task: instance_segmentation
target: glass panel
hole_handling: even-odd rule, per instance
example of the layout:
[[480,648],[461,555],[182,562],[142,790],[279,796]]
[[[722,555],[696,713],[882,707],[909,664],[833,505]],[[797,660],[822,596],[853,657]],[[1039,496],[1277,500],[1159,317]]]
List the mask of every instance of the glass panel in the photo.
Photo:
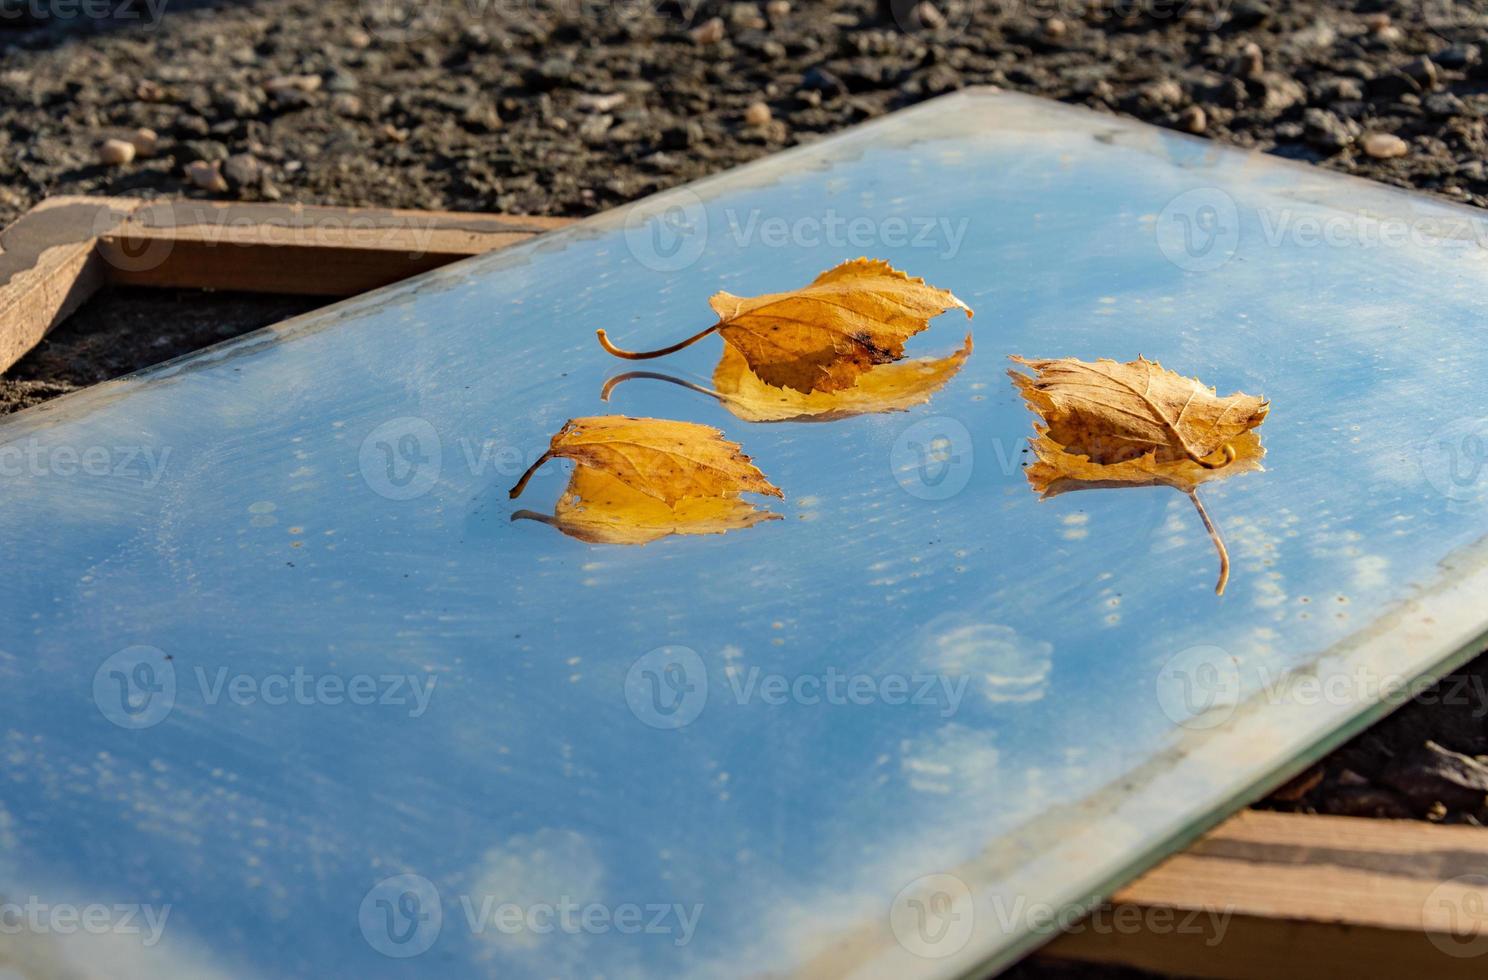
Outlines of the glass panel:
[[[1006,963],[1043,937],[1047,912],[1104,893],[1383,711],[1397,684],[1457,663],[1483,641],[1488,270],[1471,213],[1367,183],[1048,103],[983,92],[951,97],[583,224],[27,412],[0,425],[9,574],[0,602],[0,886],[19,929],[0,929],[0,962],[112,976],[700,975],[773,973],[947,976]],[[975,309],[975,351],[925,405],[822,422],[747,423],[710,395],[717,337],[644,366],[697,388],[642,375],[599,391],[629,365],[598,348],[595,327],[630,349],[661,347],[710,324],[710,294],[779,292],[865,253],[953,291]],[[1204,499],[1234,558],[1227,593],[1215,596],[1215,550],[1185,495],[1165,486],[1092,490],[1039,500],[1022,471],[1033,419],[1007,377],[1005,356],[1134,359],[1139,353],[1207,384],[1269,397],[1265,469],[1204,486]],[[775,519],[720,535],[669,536],[641,546],[591,544],[514,511],[551,515],[572,464],[547,462],[517,502],[505,492],[568,418],[614,412],[718,425],[786,495]],[[950,313],[908,343],[914,356],[953,354],[967,323]]]

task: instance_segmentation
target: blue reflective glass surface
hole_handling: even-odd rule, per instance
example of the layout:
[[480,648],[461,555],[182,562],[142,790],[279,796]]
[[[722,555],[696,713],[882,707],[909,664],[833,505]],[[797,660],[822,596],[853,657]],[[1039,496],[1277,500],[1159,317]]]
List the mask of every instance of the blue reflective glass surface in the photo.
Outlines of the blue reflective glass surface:
[[[0,596],[0,897],[15,928],[0,929],[0,967],[38,976],[453,976],[956,975],[1006,963],[1047,935],[1041,913],[1103,894],[1398,700],[1397,687],[1475,653],[1483,635],[1488,267],[1470,211],[1032,98],[965,93],[13,417],[0,425],[0,529],[12,571]],[[709,325],[709,294],[779,292],[864,253],[952,290],[976,310],[974,354],[923,406],[819,424],[742,422],[704,391],[637,377],[598,397],[606,380],[633,367],[597,347],[595,327],[629,348],[660,347]],[[1235,561],[1227,594],[1213,595],[1217,556],[1187,498],[1166,487],[1096,490],[1039,501],[1022,475],[1032,418],[1006,379],[1007,355],[1131,359],[1141,354],[1220,389],[1268,396],[1265,467],[1202,491]],[[586,544],[514,511],[552,512],[571,464],[548,463],[517,502],[505,492],[567,418],[613,412],[718,425],[785,493],[778,520],[719,536],[671,537],[638,547]],[[647,368],[707,389],[720,342],[712,338]],[[908,343],[912,355],[948,354],[968,325],[949,313]]]

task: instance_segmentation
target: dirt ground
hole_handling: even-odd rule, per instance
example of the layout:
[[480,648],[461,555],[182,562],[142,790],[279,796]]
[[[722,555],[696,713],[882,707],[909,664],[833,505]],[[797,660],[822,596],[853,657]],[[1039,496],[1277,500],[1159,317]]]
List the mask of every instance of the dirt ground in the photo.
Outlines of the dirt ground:
[[[51,193],[213,196],[185,181],[182,168],[195,161],[221,162],[235,199],[584,216],[963,86],[994,84],[1122,114],[1478,205],[1488,205],[1488,0],[1293,2],[1274,0],[990,0],[919,7],[905,0],[735,3],[647,0],[364,0],[210,3],[110,0],[111,20],[66,19],[50,11],[58,0],[0,0],[0,225]],[[1479,659],[1261,805],[1332,813],[1474,823],[1488,819],[1488,659]],[[0,411],[13,410],[302,311],[314,303],[266,297],[115,293],[96,300],[0,381]],[[159,133],[159,152],[120,168],[99,164],[98,143],[139,127]],[[1382,156],[1376,134],[1393,134],[1401,140]]]

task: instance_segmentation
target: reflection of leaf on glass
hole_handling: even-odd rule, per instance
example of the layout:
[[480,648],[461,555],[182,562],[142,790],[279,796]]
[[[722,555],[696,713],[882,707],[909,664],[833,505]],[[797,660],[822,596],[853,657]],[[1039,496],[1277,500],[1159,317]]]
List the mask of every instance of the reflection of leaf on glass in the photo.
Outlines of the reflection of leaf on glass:
[[1157,485],[1171,486],[1189,495],[1219,553],[1221,565],[1216,594],[1222,594],[1229,578],[1229,558],[1224,542],[1196,493],[1202,483],[1260,469],[1264,450],[1255,429],[1264,421],[1270,406],[1263,398],[1238,393],[1222,398],[1198,380],[1181,376],[1143,358],[1124,363],[1104,359],[1087,363],[1072,358],[1029,360],[1014,356],[1012,361],[1035,372],[1032,376],[1014,370],[1008,371],[1029,406],[1038,415],[1037,436],[1030,444],[1038,460],[1025,471],[1032,488],[1046,498],[1074,490]]
[[589,543],[640,545],[671,535],[721,534],[765,521],[780,519],[781,515],[760,509],[736,495],[685,498],[671,505],[637,490],[602,471],[582,466],[575,469],[551,516],[525,510],[514,512],[512,520],[529,519],[548,523],[570,536]]
[[972,337],[968,334],[962,348],[945,357],[913,359],[874,367],[861,374],[854,386],[834,392],[821,391],[806,393],[767,384],[750,369],[742,354],[727,344],[712,377],[716,388],[711,390],[671,376],[650,372],[629,372],[609,379],[600,395],[606,401],[616,386],[629,379],[647,378],[681,385],[715,398],[736,417],[748,422],[828,422],[865,414],[902,411],[925,402],[958,373],[972,350]]
[[780,517],[741,499],[743,491],[783,497],[735,443],[724,440],[718,428],[692,423],[658,419],[604,416],[572,419],[552,437],[549,448],[522,476],[509,495],[514,498],[521,494],[534,472],[551,458],[571,458],[577,465],[551,516],[525,510],[514,513],[511,520],[530,519],[550,524],[569,535],[591,543],[642,544],[673,534],[719,534]]
[[782,492],[770,483],[737,444],[723,439],[721,431],[710,426],[680,421],[614,415],[571,419],[551,439],[549,448],[522,476],[509,493],[512,498],[519,496],[535,471],[551,458],[568,458],[583,466],[602,470],[633,489],[671,505],[686,497],[752,492],[784,498]]
[[819,275],[810,285],[790,292],[744,298],[720,291],[709,300],[719,319],[713,326],[672,346],[649,352],[627,352],[612,345],[603,329],[597,331],[601,345],[612,354],[629,359],[646,359],[671,354],[717,332],[763,383],[800,392],[837,391],[851,387],[866,370],[902,359],[906,339],[926,329],[930,319],[954,307],[972,315],[971,309],[950,293],[894,269],[885,261],[861,258],[843,263]]

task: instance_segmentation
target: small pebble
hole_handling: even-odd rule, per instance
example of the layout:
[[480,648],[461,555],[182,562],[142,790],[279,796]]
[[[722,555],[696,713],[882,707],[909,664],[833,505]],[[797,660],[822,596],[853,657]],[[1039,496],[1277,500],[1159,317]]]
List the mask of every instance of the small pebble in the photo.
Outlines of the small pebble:
[[159,140],[158,134],[154,130],[147,128],[139,128],[130,136],[129,141],[133,146],[137,156],[144,158],[153,156],[157,151]]
[[262,175],[262,166],[252,154],[240,153],[230,156],[222,165],[221,172],[229,187],[239,190],[252,187],[259,183]]
[[99,154],[101,162],[109,166],[121,166],[126,165],[134,160],[136,153],[135,145],[125,140],[117,139],[110,139],[103,142],[100,148]]
[[1207,125],[1207,115],[1204,109],[1197,105],[1190,105],[1179,114],[1179,125],[1183,130],[1192,134],[1200,134],[1206,131]]
[[1043,30],[1046,36],[1052,39],[1062,38],[1067,32],[1067,25],[1063,20],[1057,17],[1051,17],[1045,22]]
[[337,69],[329,73],[324,82],[326,90],[333,93],[347,93],[357,91],[359,84],[356,76],[346,71]]
[[209,163],[203,160],[193,162],[187,166],[185,171],[187,179],[194,185],[204,190],[215,193],[222,193],[228,190],[228,185],[220,170],[221,161]]
[[356,95],[349,93],[338,93],[332,97],[330,104],[330,110],[338,115],[351,117],[360,116],[364,108],[362,100]]
[[165,97],[165,92],[162,86],[152,80],[142,80],[136,85],[135,92],[136,98],[141,101],[155,103],[163,101]]
[[1264,71],[1264,58],[1261,48],[1254,42],[1248,42],[1242,50],[1238,72],[1242,77],[1253,78],[1259,77]]
[[938,30],[946,26],[947,20],[940,10],[927,0],[924,0],[914,8],[913,18],[915,23],[931,30]]
[[747,125],[757,127],[765,126],[772,121],[772,113],[768,105],[757,101],[750,104],[746,109],[744,115],[744,120]]
[[1377,13],[1365,18],[1366,29],[1376,39],[1387,44],[1399,41],[1403,35],[1399,28],[1394,25],[1388,13]]
[[720,43],[725,38],[725,23],[720,17],[713,17],[691,31],[690,36],[695,43],[701,45],[710,45]]
[[264,90],[271,94],[293,91],[312,93],[318,91],[324,82],[320,75],[304,74],[279,76],[266,81],[263,85]]
[[735,28],[741,30],[765,29],[768,25],[766,20],[753,3],[733,3],[729,9],[729,23]]
[[1143,99],[1157,106],[1170,107],[1184,101],[1184,93],[1180,84],[1174,80],[1168,79],[1145,86],[1140,92]]
[[789,0],[769,0],[765,7],[766,14],[772,20],[778,21],[788,16],[791,11],[791,5]]
[[608,113],[617,109],[625,103],[627,96],[623,93],[583,93],[578,96],[576,101],[579,108],[589,112]]
[[1382,133],[1373,133],[1364,137],[1361,142],[1363,149],[1368,156],[1378,159],[1390,159],[1405,156],[1408,152],[1408,144],[1397,135]]

